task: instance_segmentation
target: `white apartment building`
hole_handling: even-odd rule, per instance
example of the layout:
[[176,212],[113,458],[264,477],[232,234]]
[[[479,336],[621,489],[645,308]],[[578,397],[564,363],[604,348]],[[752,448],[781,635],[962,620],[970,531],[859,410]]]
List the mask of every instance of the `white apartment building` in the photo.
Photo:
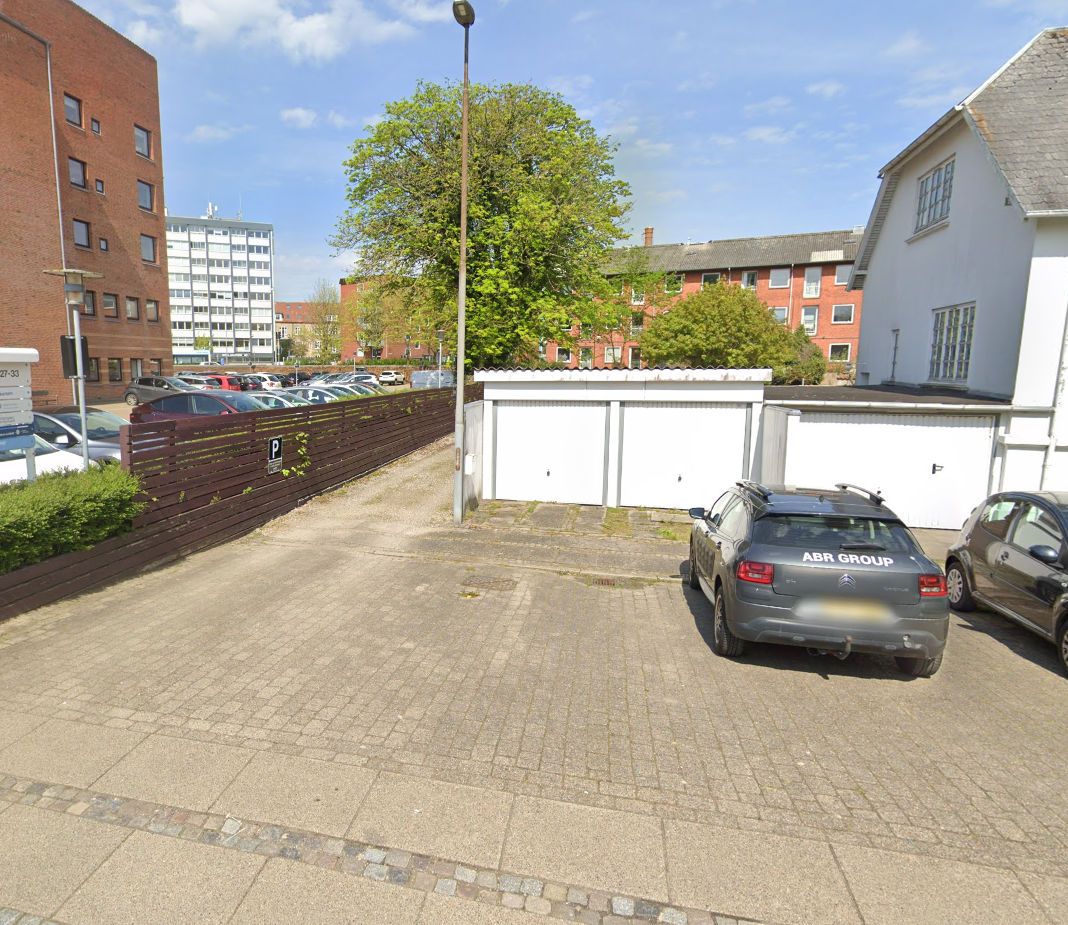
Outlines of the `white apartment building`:
[[[195,355],[197,339],[207,339],[211,359],[231,358],[267,362],[273,360],[275,340],[274,321],[273,224],[212,217],[189,218],[167,215],[166,236],[173,352],[176,358]],[[215,214],[214,208],[209,205],[209,213]]]

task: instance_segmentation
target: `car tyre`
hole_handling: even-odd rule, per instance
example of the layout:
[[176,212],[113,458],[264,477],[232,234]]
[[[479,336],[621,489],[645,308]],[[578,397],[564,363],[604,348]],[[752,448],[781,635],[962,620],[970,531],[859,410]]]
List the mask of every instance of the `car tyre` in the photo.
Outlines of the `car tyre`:
[[947,590],[949,603],[952,609],[961,612],[970,612],[976,610],[976,604],[969,589],[963,566],[959,562],[955,561],[948,566],[946,573]]
[[1063,670],[1068,674],[1068,619],[1062,620],[1062,622],[1057,634],[1057,647],[1060,660]]
[[139,402],[136,394],[132,393],[128,393],[125,397],[125,401],[127,405],[131,406],[136,406]]
[[689,556],[687,582],[690,587],[695,590],[700,590],[700,581],[696,563],[696,556],[695,545],[691,536],[689,547]]
[[742,655],[745,649],[745,641],[735,636],[731,631],[727,623],[725,602],[722,587],[716,593],[714,605],[714,645],[716,653],[721,656],[731,658],[736,658]]
[[913,677],[928,678],[934,675],[939,669],[943,660],[943,653],[940,653],[936,658],[913,658],[901,656],[894,657],[898,667],[903,673]]

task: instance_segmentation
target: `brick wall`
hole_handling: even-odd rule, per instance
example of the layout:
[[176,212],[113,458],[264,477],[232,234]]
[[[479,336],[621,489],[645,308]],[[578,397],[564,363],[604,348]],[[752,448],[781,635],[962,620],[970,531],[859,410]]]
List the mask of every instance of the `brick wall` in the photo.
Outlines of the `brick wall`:
[[[100,361],[100,381],[86,383],[89,403],[115,400],[132,374],[131,360],[140,360],[146,375],[158,359],[165,374],[172,369],[164,220],[163,180],[156,59],[68,0],[5,0],[0,11],[52,43],[52,79],[66,266],[104,274],[85,285],[95,296],[95,315],[82,319],[90,356]],[[0,134],[0,215],[4,216],[5,233],[0,238],[0,345],[38,348],[42,361],[32,369],[36,404],[69,403],[72,387],[60,374],[59,336],[68,332],[62,280],[42,273],[61,266],[55,168],[47,90],[48,75],[43,44],[6,23],[0,22]],[[81,100],[81,127],[69,124],[65,116],[64,93]],[[148,159],[135,153],[134,124],[150,131],[151,149]],[[72,157],[85,163],[85,190],[71,184],[67,160]],[[90,223],[91,246],[85,249],[74,244],[74,219]],[[138,206],[138,179],[154,187],[151,212]],[[142,261],[141,234],[156,238],[156,263]],[[108,383],[108,358],[122,360],[122,382]],[[116,295],[118,318],[105,317],[104,293]],[[126,298],[137,299],[137,318],[127,318]],[[148,301],[158,304],[158,321],[148,321]],[[100,133],[92,131],[93,119],[99,121]],[[103,194],[96,190],[96,180],[103,180]],[[107,252],[101,249],[100,238],[107,240]]]

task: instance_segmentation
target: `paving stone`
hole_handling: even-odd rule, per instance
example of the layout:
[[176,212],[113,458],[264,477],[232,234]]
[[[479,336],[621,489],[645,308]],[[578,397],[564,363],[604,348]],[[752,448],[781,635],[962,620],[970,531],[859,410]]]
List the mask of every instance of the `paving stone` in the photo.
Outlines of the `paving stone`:
[[635,915],[635,905],[633,900],[629,898],[617,897],[613,897],[611,901],[611,908],[614,915],[629,917]]
[[447,878],[439,878],[435,887],[434,892],[443,895],[451,896],[456,894],[457,886],[456,880]]
[[576,905],[585,906],[589,904],[590,899],[589,894],[582,890],[573,887],[567,889],[567,901]]
[[517,893],[504,892],[501,897],[501,904],[507,908],[516,909],[523,909],[525,902],[525,897]]
[[547,915],[551,912],[552,906],[551,902],[544,898],[528,894],[525,904],[526,911],[532,913],[540,915]]

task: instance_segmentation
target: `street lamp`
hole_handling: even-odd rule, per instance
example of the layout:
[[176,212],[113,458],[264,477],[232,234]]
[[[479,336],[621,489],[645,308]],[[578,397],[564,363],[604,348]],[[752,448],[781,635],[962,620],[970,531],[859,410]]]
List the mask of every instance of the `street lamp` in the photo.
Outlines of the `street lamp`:
[[475,14],[472,5],[464,0],[453,0],[453,16],[464,29],[464,70],[462,100],[460,239],[458,283],[458,315],[456,369],[454,506],[454,524],[461,525],[463,518],[464,407],[465,321],[466,297],[467,201],[468,166],[469,84],[469,31],[475,20]]
[[437,329],[436,332],[437,338],[439,342],[438,359],[438,371],[437,386],[440,388],[442,384],[441,378],[442,370],[442,360],[443,344],[445,333],[444,329]]

